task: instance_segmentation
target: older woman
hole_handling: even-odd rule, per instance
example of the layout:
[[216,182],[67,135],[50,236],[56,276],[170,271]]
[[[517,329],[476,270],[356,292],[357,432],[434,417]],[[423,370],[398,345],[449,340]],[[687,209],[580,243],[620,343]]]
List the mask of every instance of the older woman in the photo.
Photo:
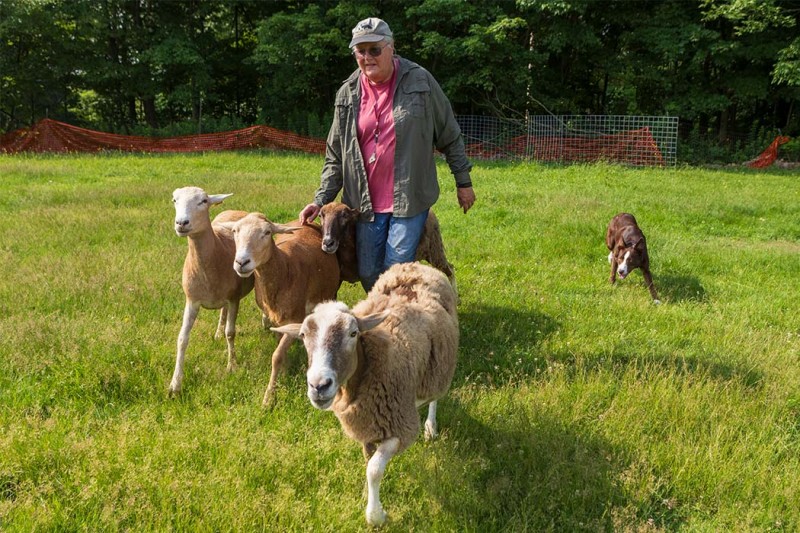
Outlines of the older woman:
[[393,35],[386,21],[373,17],[361,21],[353,28],[350,46],[359,68],[343,83],[336,96],[333,122],[328,136],[325,161],[314,202],[305,206],[298,216],[303,223],[314,221],[322,205],[334,200],[341,189],[343,202],[361,213],[356,232],[359,273],[363,288],[368,292],[381,273],[394,264],[413,261],[429,209],[438,200],[439,192],[433,148],[443,153],[455,179],[459,204],[466,214],[476,200],[469,174],[473,165],[467,160],[460,128],[456,121],[449,101],[432,75],[420,65],[400,57],[395,53]]

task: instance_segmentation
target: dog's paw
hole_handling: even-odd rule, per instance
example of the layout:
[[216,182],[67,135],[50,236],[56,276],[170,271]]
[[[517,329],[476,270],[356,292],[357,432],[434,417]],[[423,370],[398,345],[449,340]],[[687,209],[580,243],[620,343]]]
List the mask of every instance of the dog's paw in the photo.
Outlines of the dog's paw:
[[654,299],[653,302],[654,305],[661,305],[662,302],[660,300],[656,299]]

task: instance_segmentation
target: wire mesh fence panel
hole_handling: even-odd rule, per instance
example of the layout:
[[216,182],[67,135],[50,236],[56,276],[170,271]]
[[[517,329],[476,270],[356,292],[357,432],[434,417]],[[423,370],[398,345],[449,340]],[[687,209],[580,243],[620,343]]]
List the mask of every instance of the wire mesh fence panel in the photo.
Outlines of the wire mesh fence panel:
[[677,157],[678,117],[662,116],[590,115],[542,115],[530,116],[525,120],[515,120],[481,116],[463,115],[457,117],[466,141],[468,156],[479,159],[506,159],[566,163],[604,161],[640,166],[675,166]]

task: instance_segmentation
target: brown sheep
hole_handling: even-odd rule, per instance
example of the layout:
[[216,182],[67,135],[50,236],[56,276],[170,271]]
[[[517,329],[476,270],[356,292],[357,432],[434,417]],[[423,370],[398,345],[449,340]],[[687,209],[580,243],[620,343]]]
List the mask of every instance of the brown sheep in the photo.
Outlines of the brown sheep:
[[215,337],[219,337],[224,324],[228,353],[227,371],[235,369],[235,326],[240,300],[254,288],[253,280],[242,280],[230,267],[236,252],[232,234],[221,225],[233,222],[245,216],[245,211],[223,211],[211,222],[209,212],[210,207],[220,203],[231,194],[208,195],[203,189],[196,187],[183,187],[172,192],[175,211],[174,228],[177,235],[188,239],[188,248],[182,272],[182,286],[186,297],[182,323],[177,343],[176,363],[169,390],[172,395],[180,392],[182,385],[184,360],[192,328],[201,307],[212,309],[222,309]]
[[[354,283],[359,281],[356,250],[356,224],[360,211],[350,208],[341,202],[331,202],[321,208],[320,213],[323,234],[322,249],[327,253],[336,253],[340,266],[342,280]],[[448,278],[452,286],[456,290],[456,282],[453,266],[447,260],[438,220],[433,211],[429,212],[416,253],[416,261],[424,260],[444,273]]]
[[380,483],[389,460],[412,444],[420,431],[419,407],[428,404],[428,415],[425,425],[425,438],[430,439],[437,435],[436,420],[437,399],[446,394],[452,380],[456,364],[459,336],[455,293],[443,273],[431,267],[417,262],[394,265],[381,276],[366,298],[351,310],[344,304],[336,301],[319,304],[303,322],[272,329],[283,334],[302,337],[309,359],[307,396],[315,407],[334,411],[346,435],[362,444],[367,464],[368,501],[366,511],[367,523],[380,526],[387,518],[379,498]]
[[[335,257],[321,251],[321,229],[317,224],[301,226],[298,221],[290,225],[273,223],[260,213],[251,213],[229,226],[233,232],[236,252],[233,268],[240,277],[255,275],[256,301],[262,311],[272,323],[279,326],[289,323],[302,321],[318,302],[335,298],[340,284],[339,267]],[[272,368],[269,383],[262,402],[266,406],[271,403],[276,385],[277,377],[285,365],[285,357],[293,338],[283,334],[272,356]]]

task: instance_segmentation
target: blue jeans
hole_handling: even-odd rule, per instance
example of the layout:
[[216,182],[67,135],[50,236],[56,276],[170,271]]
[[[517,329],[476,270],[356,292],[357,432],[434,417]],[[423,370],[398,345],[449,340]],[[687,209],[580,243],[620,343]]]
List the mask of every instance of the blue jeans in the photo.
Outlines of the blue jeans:
[[364,290],[368,292],[381,274],[394,264],[415,261],[416,252],[429,211],[425,211],[413,217],[396,217],[391,213],[376,213],[372,222],[358,222],[356,228],[356,241],[359,276]]

